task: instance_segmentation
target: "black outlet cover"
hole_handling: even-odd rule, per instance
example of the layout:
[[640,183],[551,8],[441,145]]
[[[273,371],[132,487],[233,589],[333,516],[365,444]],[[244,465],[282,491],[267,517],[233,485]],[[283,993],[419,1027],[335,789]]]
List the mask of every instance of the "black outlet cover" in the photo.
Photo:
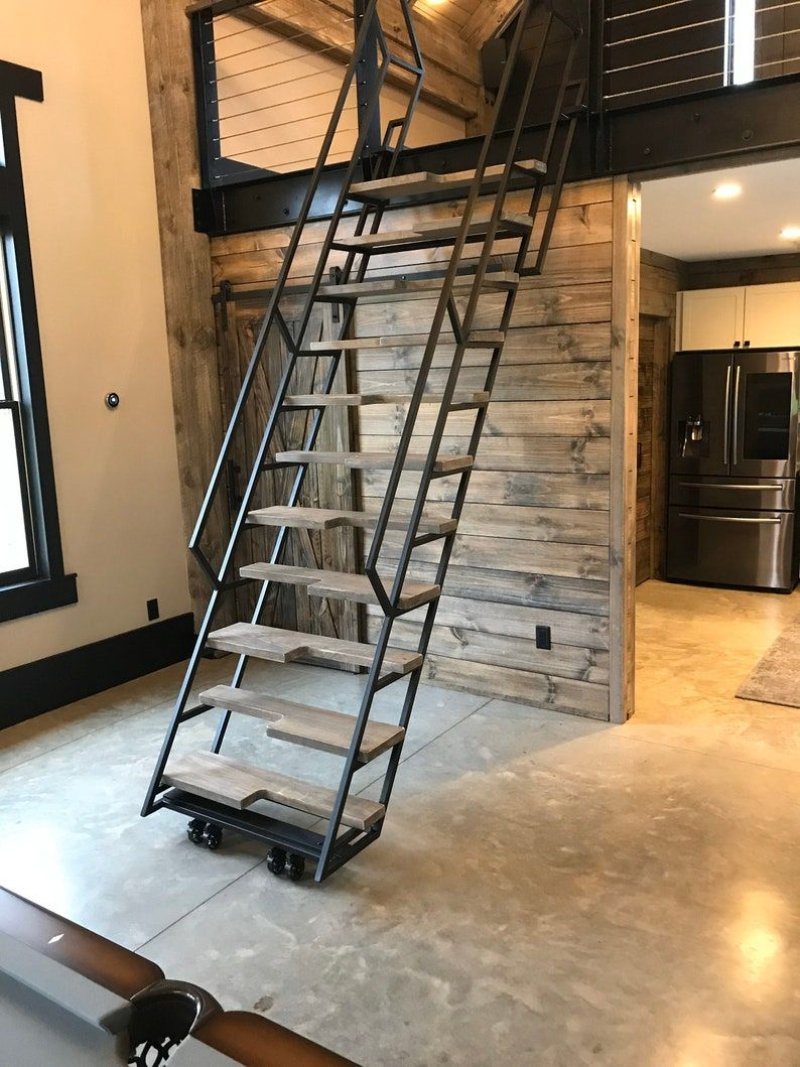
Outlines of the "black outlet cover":
[[548,650],[552,650],[551,627],[537,624],[536,629],[536,645],[537,649]]
[[158,601],[156,598],[149,600],[146,603],[148,620],[153,621],[160,617],[160,613]]

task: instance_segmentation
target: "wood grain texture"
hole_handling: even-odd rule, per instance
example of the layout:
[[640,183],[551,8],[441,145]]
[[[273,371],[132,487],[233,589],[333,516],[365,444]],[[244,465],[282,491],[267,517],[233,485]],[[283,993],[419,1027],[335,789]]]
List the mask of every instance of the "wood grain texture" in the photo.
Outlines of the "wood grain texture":
[[[277,329],[270,332],[263,361],[256,374],[252,393],[245,407],[241,426],[235,437],[227,474],[230,495],[237,499],[254,462],[275,393],[289,355],[285,340]],[[277,626],[352,640],[361,638],[359,611],[347,601],[311,601],[305,588],[273,587],[262,620]],[[220,305],[219,341],[223,370],[220,378],[226,415],[232,414],[263,318],[264,300],[252,298]],[[356,571],[359,554],[354,533],[333,538],[324,532],[309,533],[307,528],[300,528],[288,538],[281,561],[296,566],[327,567],[340,572]],[[307,471],[300,499],[307,506],[347,510],[354,504],[352,475],[335,467],[316,465]],[[252,504],[254,512],[286,499],[295,472],[289,468],[265,473],[257,487]],[[332,410],[322,422],[318,442],[320,448],[329,450],[351,447],[351,426],[347,408]],[[312,412],[298,408],[284,415],[276,428],[273,449],[301,446],[306,439]],[[261,529],[252,529],[240,541],[235,558],[236,566],[269,559],[276,535],[260,523]],[[319,389],[324,370],[314,361],[303,361],[294,377],[297,388],[309,392]],[[252,618],[258,590],[254,584],[246,584],[235,591],[239,619]],[[308,331],[312,337],[332,329],[332,308],[327,304],[314,309]],[[300,300],[287,301],[284,311],[287,328],[294,336],[299,329]],[[337,373],[335,388],[347,391],[348,367],[342,364]]]
[[610,496],[610,644],[611,661],[609,710],[612,722],[624,722],[634,713],[635,625],[635,581],[638,364],[640,235],[640,188],[622,177],[614,180],[614,251],[612,317],[611,491]]
[[[368,667],[372,664],[374,649],[371,645],[263,626],[241,623],[236,623],[210,633],[208,647],[275,662],[284,663],[311,658],[356,666]],[[419,655],[388,653],[384,661],[384,670],[400,674],[405,674],[417,668],[422,661]]]
[[[208,705],[249,715],[265,722],[267,735],[303,746],[344,756],[348,751],[354,734],[356,720],[354,716],[292,702],[270,694],[218,685],[200,694],[200,701]],[[369,762],[402,740],[405,732],[401,727],[373,720],[367,723],[359,753],[359,762]]]
[[[342,528],[369,528],[375,524],[375,516],[365,512],[345,511],[303,507],[293,508],[274,506],[250,513],[249,520],[254,523],[267,526],[278,527],[302,528],[320,531]],[[423,517],[419,529],[421,533],[431,533],[440,534],[451,532],[455,527],[455,521],[449,518],[436,519]],[[389,524],[389,529],[407,529],[407,522],[400,521]]]
[[[211,257],[208,237],[195,233],[190,189],[200,183],[196,144],[190,24],[180,3],[157,0],[141,0],[142,18],[154,161],[169,353],[184,529],[188,540],[198,516],[224,430],[219,388],[219,373],[214,315],[211,302]],[[211,514],[202,546],[212,561],[219,562],[229,539],[230,519],[225,500]],[[202,618],[210,592],[206,578],[187,553],[191,602],[197,624]],[[227,604],[223,604],[219,617],[223,620],[234,617]]]
[[[328,817],[333,809],[336,796],[334,791],[209,752],[196,752],[170,762],[161,783],[242,811],[258,801],[267,801],[324,818]],[[360,797],[349,797],[342,816],[342,824],[364,831],[384,816],[384,806]]]
[[[378,604],[378,597],[366,575],[340,573],[333,571],[266,563],[256,563],[240,568],[241,577],[262,581],[283,582],[305,586],[312,597],[350,600],[362,604]],[[436,584],[408,581],[404,584],[397,606],[407,611],[426,603],[439,595],[440,589]],[[387,595],[391,589],[386,582]]]
[[[566,186],[544,275],[523,279],[454,549],[453,563],[439,603],[430,676],[438,682],[599,718],[608,717],[612,657],[609,648],[611,471],[614,442],[612,313],[616,240],[612,181]],[[289,236],[278,230],[214,241],[215,278],[231,282],[234,301],[272,284]],[[436,307],[436,290],[425,280],[407,300],[373,290],[356,305],[354,336],[405,340],[425,332]],[[422,354],[420,343],[347,352],[355,381],[348,392],[370,396],[406,396],[413,391]],[[406,402],[352,407],[359,450],[392,455],[408,414]],[[446,264],[447,250],[431,249],[376,257],[366,279],[371,286],[394,288],[392,278],[413,287],[415,273]],[[460,201],[389,210],[385,218],[386,229],[412,229],[419,221],[448,225],[464,211]],[[386,471],[376,467],[356,475],[365,549],[386,485]],[[467,455],[472,412],[456,412],[449,417],[439,456]],[[484,386],[487,352],[466,351],[458,392],[480,392]],[[497,331],[505,294],[493,291],[481,296],[474,328]],[[441,546],[436,542],[418,548],[409,578],[430,584]],[[298,262],[297,283],[310,274],[325,228],[313,224]],[[428,389],[442,393],[453,349],[443,344],[434,356]],[[410,510],[417,474],[405,474],[391,522],[401,528]],[[449,510],[454,488],[447,478],[432,485],[430,509],[440,520]],[[422,406],[412,440],[413,453],[425,454],[432,425],[431,408]],[[389,530],[381,554],[381,569],[390,574],[401,547],[401,532]],[[397,632],[411,649],[422,611],[405,616]],[[552,627],[553,651],[536,650],[533,636],[536,624]],[[514,268],[505,242],[498,242],[492,268],[508,271]],[[296,521],[310,524],[348,521],[322,511]],[[514,193],[507,210],[525,212],[524,197]],[[466,247],[463,267],[473,265],[479,244]],[[375,607],[367,606],[367,633],[375,634]],[[457,307],[465,308],[465,293],[458,292]]]

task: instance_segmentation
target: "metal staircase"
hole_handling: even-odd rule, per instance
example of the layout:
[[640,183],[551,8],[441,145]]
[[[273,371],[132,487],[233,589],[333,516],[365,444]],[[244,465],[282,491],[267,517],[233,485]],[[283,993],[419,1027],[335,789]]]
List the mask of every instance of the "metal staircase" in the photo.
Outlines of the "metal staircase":
[[[423,62],[414,32],[410,0],[399,0],[415,63],[390,54],[380,25],[377,0],[364,10],[352,59],[267,311],[190,547],[212,583],[212,594],[144,803],[143,816],[164,807],[190,816],[189,837],[217,848],[225,826],[270,843],[269,869],[298,879],[308,858],[320,882],[381,835],[487,410],[522,277],[542,273],[584,86],[570,77],[579,31],[546,5],[527,0],[520,5],[492,120],[472,171],[449,175],[397,172],[423,80]],[[380,57],[376,91],[365,106],[359,135],[306,294],[298,332],[287,329],[282,306],[344,104],[370,48]],[[289,354],[221,564],[215,568],[199,545],[209,513],[221,488],[235,433],[265,351],[269,331],[279,329]],[[356,714],[334,713],[242,687],[251,658],[283,663],[305,659],[367,669],[363,696]],[[374,645],[262,625],[271,583],[301,584],[310,597],[377,605],[383,620]],[[341,756],[339,788],[329,789],[229,758],[221,752],[232,714],[252,715],[265,723],[267,757],[270,737]],[[408,406],[395,452],[320,452],[315,447],[326,410],[376,404]],[[403,395],[334,393],[339,364],[353,352],[412,345],[424,347],[413,391]],[[301,507],[302,484],[313,463],[389,472],[380,512],[334,511]],[[369,548],[361,575],[288,566],[281,564],[289,529],[328,530],[338,526],[367,531]],[[518,161],[521,134],[550,30],[557,22],[572,35],[541,160]],[[423,293],[437,298],[432,321],[423,334],[352,337],[356,309],[362,299],[409,300]],[[379,153],[367,144],[378,95],[392,66],[400,66],[414,81],[405,117],[390,123]],[[409,204],[436,193],[465,198],[462,217],[416,222],[400,230],[383,227],[394,203]],[[238,655],[230,685],[217,685],[200,694],[200,705],[187,706],[202,654],[210,648]],[[211,750],[178,756],[171,751],[181,725],[216,708],[221,713]],[[222,596],[243,582],[261,583],[250,620],[212,629]],[[438,269],[408,276],[384,267],[387,257],[416,249],[450,248],[449,260]],[[255,525],[277,530],[269,561],[257,560],[232,572],[242,532]],[[264,470],[295,470],[286,504],[253,510],[252,503]],[[274,453],[270,448],[283,415],[299,410],[311,413],[302,449]],[[376,693],[403,678],[409,681],[398,723],[389,725],[371,718]],[[464,455],[441,454],[442,439],[451,412],[473,412],[474,419]],[[416,652],[390,647],[395,619],[422,608],[425,618]],[[295,368],[308,358],[328,360],[321,392],[298,396],[292,391]],[[378,801],[358,797],[357,770],[386,752],[390,753]],[[336,336],[312,340],[307,334],[313,310],[322,301],[343,307]],[[416,547],[439,541],[442,550],[433,582],[419,582],[408,577]],[[459,390],[459,374],[468,350],[485,351],[485,383],[480,391]],[[532,12],[545,8],[544,29],[519,78],[518,64]],[[482,296],[503,296],[496,330],[474,328]],[[435,395],[426,389],[435,354],[444,347],[452,349],[442,390]],[[402,474],[412,471],[419,475],[416,497],[400,516],[395,506]],[[452,503],[428,510],[430,485],[440,478],[453,483]],[[513,81],[518,106],[514,130],[498,129]],[[424,406],[426,426],[434,421],[426,451],[412,452]],[[381,553],[389,530],[402,541],[398,560],[382,561]],[[506,210],[509,193],[530,192],[529,210],[522,214]],[[332,252],[345,253],[338,283],[326,284]],[[341,226],[345,209],[361,203],[354,228]],[[462,262],[467,244],[478,245],[477,263],[465,269]],[[554,168],[550,200],[543,206],[545,174]],[[325,821],[310,827],[296,812]],[[254,806],[260,801],[271,801],[270,814]],[[366,181],[362,164],[366,156],[372,165]],[[381,274],[370,262],[381,256]]]

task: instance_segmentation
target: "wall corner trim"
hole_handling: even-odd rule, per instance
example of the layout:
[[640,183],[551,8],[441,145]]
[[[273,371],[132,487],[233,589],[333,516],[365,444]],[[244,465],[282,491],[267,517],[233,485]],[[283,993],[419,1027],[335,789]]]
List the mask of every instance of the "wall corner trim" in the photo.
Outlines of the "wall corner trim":
[[612,230],[611,415],[610,498],[610,615],[609,624],[610,678],[610,720],[622,724],[634,713],[635,633],[635,569],[638,373],[639,289],[641,226],[641,194],[639,185],[622,176],[613,180]]

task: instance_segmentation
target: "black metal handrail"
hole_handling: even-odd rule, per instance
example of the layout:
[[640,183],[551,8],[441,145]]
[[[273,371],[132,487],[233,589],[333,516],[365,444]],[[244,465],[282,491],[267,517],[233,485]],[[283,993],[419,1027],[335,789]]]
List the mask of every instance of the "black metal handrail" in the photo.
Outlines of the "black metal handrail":
[[[223,823],[281,844],[290,839],[302,853],[317,859],[317,879],[322,879],[381,835],[382,819],[364,833],[340,828],[376,693],[400,676],[383,670],[395,620],[404,613],[400,597],[414,549],[419,544],[419,529],[466,350],[499,236],[516,240],[514,281],[506,288],[498,340],[492,348],[483,392],[491,395],[513,311],[520,276],[541,273],[583,97],[583,82],[571,76],[580,31],[568,20],[562,19],[547,0],[524,0],[517,13],[508,59],[489,128],[479,152],[457,233],[446,240],[451,248],[433,318],[364,569],[384,615],[325,833],[311,838],[303,831],[252,813],[223,815]],[[285,402],[332,252],[344,246],[336,237],[356,171],[370,142],[375,148],[374,113],[391,64],[400,62],[416,79],[403,120],[389,123],[380,151],[370,157],[371,177],[391,177],[395,171],[422,88],[423,66],[407,0],[400,0],[415,63],[390,53],[377,12],[378,0],[372,0],[358,15],[359,37],[274,289],[190,546],[213,583],[211,597],[145,800],[143,815],[162,806],[207,817],[209,803],[164,789],[162,778],[179,725],[209,709],[206,703],[187,709],[188,698],[221,596],[235,584],[227,578],[259,481],[268,466],[266,462]],[[221,486],[236,434],[274,327],[279,330],[289,355],[266,422],[220,567],[215,570],[200,544],[210,511]],[[359,136],[321,246],[320,254],[303,301],[296,334],[289,331],[281,309],[330,148],[353,81],[370,59],[376,66],[370,79],[375,94],[364,94]],[[388,590],[377,567],[435,355],[447,320],[452,328],[455,348],[394,576]],[[565,124],[553,191],[532,267],[527,266],[535,220],[540,214],[544,178],[541,168],[526,169],[517,159],[525,118],[551,31],[560,21],[572,34],[546,135],[543,161],[548,166],[556,154],[557,130]],[[487,169],[499,135],[501,119],[523,50],[523,40],[532,11],[542,5],[548,13],[532,59],[525,68],[513,131],[505,134],[503,160],[489,220],[481,229],[482,249],[470,277],[469,297],[462,315],[453,295],[466,244],[471,239],[478,199],[486,189]],[[459,478],[449,531],[443,534],[436,584],[441,589],[471,477],[471,463],[453,474]],[[353,324],[357,299],[346,300],[337,333],[325,355],[331,361],[322,388],[330,393],[342,358],[341,344]],[[342,283],[364,281],[374,251],[350,245],[340,276]],[[379,234],[386,208],[385,199],[365,203],[356,220],[355,235]],[[508,223],[503,216],[508,193],[521,187],[532,190],[528,219]],[[411,670],[399,726],[407,728],[421,674],[421,665]],[[382,789],[382,804],[389,804],[403,741],[393,745]],[[438,596],[429,601],[418,647],[422,664],[435,620]],[[486,404],[476,404],[468,455],[475,456],[485,422]],[[292,506],[298,503],[309,463],[300,461],[286,501]],[[304,453],[314,449],[325,408],[319,405],[305,436]],[[222,711],[211,751],[220,752],[232,712]],[[263,580],[251,623],[260,623],[272,582]],[[269,563],[280,560],[289,531],[284,525],[275,539]],[[232,687],[240,687],[250,658],[242,653],[233,672]],[[571,88],[575,95],[565,113],[565,99]]]
[[[398,59],[388,48],[378,13],[378,0],[370,0],[359,20],[357,40],[304,199],[257,337],[254,348],[189,545],[191,551],[210,580],[212,592],[178,696],[169,730],[164,740],[144,802],[143,815],[153,811],[165,765],[180,724],[198,712],[198,708],[187,710],[188,698],[222,595],[236,583],[226,580],[246,521],[291,381],[345,206],[349,187],[361,162],[390,65]],[[322,250],[301,312],[296,337],[291,335],[279,310],[324,171],[329,153],[349,93],[362,68],[375,62],[375,47],[382,57],[374,83],[376,90],[363,109],[361,129],[322,244]],[[266,351],[269,334],[277,326],[289,351],[289,359],[274,396],[273,407],[264,430],[221,563],[215,571],[200,543],[222,485],[237,434]],[[409,126],[420,94],[424,67],[407,0],[400,1],[416,64],[416,84],[411,93],[400,133],[393,143],[388,130],[378,162],[380,176],[391,176],[405,144]],[[365,203],[357,218],[355,235],[378,231],[384,210]],[[324,411],[318,410],[312,419],[303,450],[314,449]],[[299,498],[308,467],[300,465],[289,494],[288,505],[293,506]],[[332,356],[322,391],[331,391],[342,353]],[[264,582],[251,619],[258,623],[264,610],[270,583]],[[221,748],[230,718],[229,711],[220,720],[213,746],[215,753]],[[282,527],[274,543],[270,563],[280,559],[288,531]],[[339,338],[347,337],[355,307],[349,304],[340,326]],[[357,255],[354,251],[348,255],[342,273],[343,281],[351,280]],[[246,669],[248,657],[240,656],[232,684],[238,687]],[[240,0],[219,0],[209,11],[243,6]],[[359,282],[367,271],[368,257],[363,257],[353,276]]]

